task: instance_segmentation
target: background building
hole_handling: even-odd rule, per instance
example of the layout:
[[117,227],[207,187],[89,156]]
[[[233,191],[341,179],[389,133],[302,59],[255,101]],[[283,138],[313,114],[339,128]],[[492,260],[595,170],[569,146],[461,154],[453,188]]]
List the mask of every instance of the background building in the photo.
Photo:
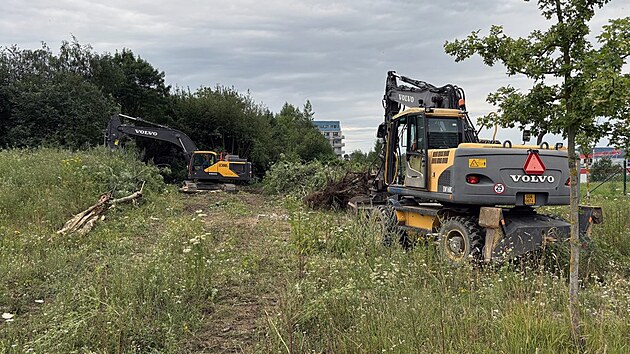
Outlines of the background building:
[[344,152],[343,148],[346,144],[342,141],[346,138],[342,134],[339,121],[313,121],[313,124],[316,126],[329,142],[333,148],[334,151],[337,156],[342,157],[345,152]]
[[587,156],[580,154],[580,182],[586,182],[586,159],[589,158],[590,160],[589,164],[591,167],[594,163],[603,158],[610,158],[613,164],[624,165],[625,153],[623,150],[610,147],[595,147],[592,152],[592,153]]

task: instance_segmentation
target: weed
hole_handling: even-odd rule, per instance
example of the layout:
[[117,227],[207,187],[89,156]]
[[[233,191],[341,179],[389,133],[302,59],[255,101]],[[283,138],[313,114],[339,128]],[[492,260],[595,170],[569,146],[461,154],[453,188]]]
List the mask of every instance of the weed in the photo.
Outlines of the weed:
[[[298,272],[288,285],[275,325],[278,351],[288,342],[299,352],[351,352],[355,353],[396,352],[573,352],[567,309],[567,283],[563,247],[552,247],[546,251],[547,257],[536,258],[517,267],[511,264],[483,269],[469,267],[451,268],[441,263],[434,247],[417,247],[406,252],[398,248],[376,247],[370,236],[374,231],[366,224],[339,213],[316,212],[293,206],[291,214],[292,235],[290,247],[296,254]],[[582,295],[587,346],[590,352],[612,351],[623,352],[628,350],[628,343],[622,338],[630,334],[630,327],[626,320],[630,310],[630,302],[627,296],[628,276],[621,265],[629,260],[620,241],[625,241],[625,230],[622,226],[628,207],[602,201],[609,225],[605,227],[596,226],[593,236],[595,245],[589,257],[585,257],[590,267],[585,267]],[[597,263],[604,259],[609,260],[607,265]],[[589,277],[598,279],[595,283],[588,281]]]

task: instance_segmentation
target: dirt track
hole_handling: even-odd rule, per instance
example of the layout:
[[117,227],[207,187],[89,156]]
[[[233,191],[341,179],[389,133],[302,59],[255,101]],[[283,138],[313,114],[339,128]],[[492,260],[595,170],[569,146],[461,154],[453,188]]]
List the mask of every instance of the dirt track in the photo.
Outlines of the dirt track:
[[261,195],[241,192],[237,194],[213,193],[186,196],[186,210],[192,214],[201,215],[204,219],[205,229],[212,235],[217,253],[226,255],[225,268],[218,271],[222,276],[218,279],[217,294],[207,312],[202,330],[196,335],[194,341],[185,346],[187,351],[214,353],[247,353],[257,351],[267,351],[261,345],[267,335],[267,314],[273,313],[283,282],[283,273],[279,261],[284,257],[277,246],[278,242],[285,243],[290,233],[290,227],[286,219],[286,211]]

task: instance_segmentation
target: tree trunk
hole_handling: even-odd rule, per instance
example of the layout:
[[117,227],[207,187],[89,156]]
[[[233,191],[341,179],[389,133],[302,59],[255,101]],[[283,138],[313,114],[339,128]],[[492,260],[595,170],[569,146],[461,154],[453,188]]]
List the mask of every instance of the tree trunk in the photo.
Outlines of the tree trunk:
[[579,281],[578,277],[579,271],[579,260],[581,244],[579,237],[579,226],[578,222],[579,212],[579,203],[578,186],[579,180],[576,159],[575,143],[576,127],[572,126],[567,130],[568,146],[568,161],[570,176],[570,260],[569,287],[569,312],[571,321],[572,335],[575,341],[580,348],[580,353],[584,345],[584,339],[581,334],[581,326],[578,295],[579,289]]

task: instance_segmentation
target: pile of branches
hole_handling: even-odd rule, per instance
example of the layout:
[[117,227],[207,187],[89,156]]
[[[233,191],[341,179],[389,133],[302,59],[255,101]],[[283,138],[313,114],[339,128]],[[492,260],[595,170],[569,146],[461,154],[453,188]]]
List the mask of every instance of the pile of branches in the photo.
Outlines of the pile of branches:
[[304,202],[309,206],[315,209],[322,209],[335,210],[342,209],[346,207],[351,198],[362,195],[369,195],[370,174],[365,172],[348,172],[339,180],[331,180],[329,179],[323,190],[313,192],[304,197]]

